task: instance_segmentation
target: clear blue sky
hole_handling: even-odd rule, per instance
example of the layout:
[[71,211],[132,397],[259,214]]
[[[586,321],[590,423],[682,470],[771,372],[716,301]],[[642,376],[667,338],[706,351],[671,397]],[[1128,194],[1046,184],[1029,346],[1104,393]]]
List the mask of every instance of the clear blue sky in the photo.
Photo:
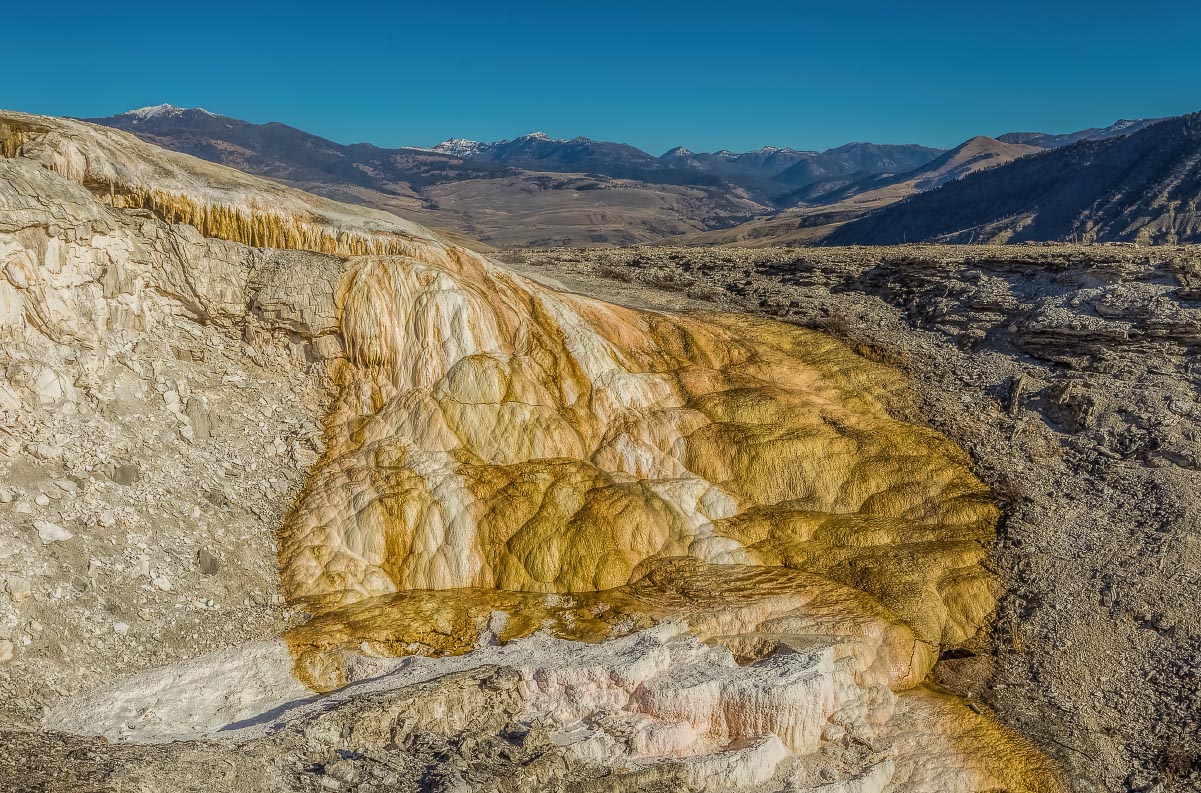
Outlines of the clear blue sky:
[[493,141],[541,129],[556,137],[586,136],[628,142],[657,154],[676,144],[697,150],[748,149],[767,144],[822,149],[854,140],[951,146],[974,135],[1026,130],[1059,132],[1111,123],[1116,118],[1172,115],[1201,109],[1201,3],[1177,1],[895,2],[653,2],[473,2],[434,3],[297,2],[115,3],[42,0],[9,4],[0,16],[7,70],[0,88],[0,107],[56,115],[101,116],[156,103],[195,106],[256,122],[281,121],[342,142],[430,145],[452,135]]

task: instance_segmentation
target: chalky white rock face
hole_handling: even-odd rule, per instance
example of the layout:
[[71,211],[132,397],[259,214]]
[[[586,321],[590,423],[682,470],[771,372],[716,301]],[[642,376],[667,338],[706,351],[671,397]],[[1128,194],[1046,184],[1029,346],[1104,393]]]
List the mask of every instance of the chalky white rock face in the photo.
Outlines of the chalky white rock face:
[[[343,260],[300,250],[265,250],[204,236],[193,226],[166,223],[145,210],[110,206],[107,186],[99,194],[32,159],[0,156],[0,649],[0,722],[41,717],[42,699],[67,695],[119,675],[281,628],[274,530],[321,446],[324,388],[310,369],[323,352],[340,349],[333,297]],[[100,156],[83,125],[45,119],[37,123],[69,135],[94,163]],[[46,141],[31,138],[23,144],[45,155]],[[0,131],[13,117],[0,112]]]
[[[7,226],[0,228],[0,328],[55,355],[113,332],[132,335],[173,312],[232,327],[290,333],[327,369],[339,391],[326,421],[326,448],[278,536],[284,594],[316,615],[275,642],[238,648],[133,677],[54,710],[50,726],[126,740],[151,741],[213,736],[260,742],[282,725],[337,746],[336,735],[405,713],[449,738],[498,708],[547,732],[571,763],[616,769],[675,764],[689,785],[711,789],[860,791],[1057,790],[1057,781],[1036,754],[986,720],[919,687],[941,650],[970,640],[993,610],[992,581],[980,564],[997,512],[960,451],[936,433],[892,416],[905,394],[900,376],[817,333],[762,320],[637,311],[551,290],[390,216],[333,204],[79,123],[5,113],[0,119]],[[6,385],[19,402],[68,400],[79,383],[53,364]],[[42,195],[71,205],[72,233],[59,233]],[[266,248],[311,249],[341,257],[275,259]],[[34,535],[49,546],[70,542],[66,529],[48,522]],[[464,687],[463,679],[485,671],[512,682]],[[298,680],[333,697],[309,706]],[[170,593],[171,578],[150,575],[152,587]],[[164,404],[185,412],[179,393]]]

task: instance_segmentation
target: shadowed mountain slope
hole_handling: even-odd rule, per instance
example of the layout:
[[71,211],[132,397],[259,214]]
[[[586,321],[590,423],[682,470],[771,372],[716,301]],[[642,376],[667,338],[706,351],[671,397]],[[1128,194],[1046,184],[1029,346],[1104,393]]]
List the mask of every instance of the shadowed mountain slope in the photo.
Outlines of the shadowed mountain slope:
[[975,172],[1002,165],[1020,157],[1040,152],[1037,147],[1018,144],[1009,144],[984,136],[977,136],[911,171],[899,174],[880,174],[852,181],[845,178],[833,178],[820,181],[792,193],[779,201],[783,204],[829,205],[857,197],[861,202],[890,203],[912,194],[931,190]]
[[1038,148],[1016,144],[1007,144],[981,136],[969,140],[918,169],[899,175],[878,175],[855,181],[844,178],[827,179],[793,192],[779,202],[796,206],[769,216],[760,217],[734,227],[690,235],[678,241],[683,244],[730,245],[757,247],[784,244],[812,244],[822,239],[844,224],[917,193],[927,191],[981,170],[997,167],[1018,158],[1039,152]]
[[858,142],[847,144],[799,162],[775,177],[776,181],[784,185],[799,187],[827,178],[857,174],[864,176],[883,173],[905,173],[923,165],[943,154],[944,150],[915,145],[886,145]]
[[1134,133],[1165,119],[1157,118],[1154,119],[1120,119],[1110,126],[1102,128],[1091,128],[1070,133],[1058,134],[1035,132],[1013,132],[1000,135],[997,139],[1003,142],[1024,144],[1046,149],[1057,148],[1074,144],[1083,140],[1102,140]]
[[1002,167],[975,174],[886,208],[839,229],[826,240],[830,244],[881,244],[930,240],[961,243],[1075,240],[1092,242],[1119,241],[1142,243],[1191,243],[1201,241],[1201,214],[1197,211],[1201,189],[1201,114],[1193,114],[1157,123],[1129,136],[1080,143],[1018,160]]

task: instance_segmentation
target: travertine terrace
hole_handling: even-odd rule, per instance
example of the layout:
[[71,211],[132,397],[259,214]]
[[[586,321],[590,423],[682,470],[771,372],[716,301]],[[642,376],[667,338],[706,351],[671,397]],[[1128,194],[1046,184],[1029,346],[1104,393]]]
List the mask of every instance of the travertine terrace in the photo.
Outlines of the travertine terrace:
[[[335,749],[358,729],[358,746],[400,752],[397,735],[417,728],[449,739],[486,730],[490,712],[544,733],[560,765],[538,784],[597,779],[633,774],[671,774],[686,788],[838,791],[1057,791],[1056,773],[1018,736],[923,683],[941,652],[972,642],[993,612],[996,584],[981,564],[999,513],[962,452],[935,431],[897,418],[908,406],[900,375],[817,332],[745,316],[634,310],[550,289],[386,214],[338,205],[76,122],[8,114],[0,118],[6,193],[4,322],[19,344],[43,344],[40,318],[88,324],[89,334],[51,334],[50,355],[105,333],[125,283],[105,281],[151,238],[168,235],[175,250],[144,255],[131,286],[197,306],[191,321],[245,323],[247,316],[318,364],[336,391],[324,420],[324,448],[277,534],[283,595],[311,615],[281,636],[151,671],[54,705],[48,727],[131,742],[216,738],[254,749],[294,739]],[[276,301],[247,296],[264,248],[311,249],[271,269]],[[49,217],[37,199],[62,194],[88,214],[76,228]],[[221,250],[227,279],[213,284],[202,259],[180,268],[187,247]],[[478,789],[503,789],[502,773]],[[61,536],[39,528],[45,547]]]

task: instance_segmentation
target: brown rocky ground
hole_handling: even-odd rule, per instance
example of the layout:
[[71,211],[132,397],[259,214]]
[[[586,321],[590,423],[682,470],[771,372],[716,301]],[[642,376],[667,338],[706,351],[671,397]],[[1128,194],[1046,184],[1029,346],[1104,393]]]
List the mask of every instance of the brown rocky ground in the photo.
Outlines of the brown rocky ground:
[[1037,743],[1064,767],[1077,791],[1187,791],[1201,786],[1201,618],[1196,598],[1201,582],[1201,409],[1197,387],[1201,382],[1201,249],[1061,246],[717,250],[670,248],[515,252],[503,258],[529,274],[555,280],[574,290],[650,307],[704,307],[757,312],[820,328],[902,368],[915,383],[916,411],[971,452],[980,474],[1003,499],[1007,511],[993,559],[1006,587],[989,649],[944,660],[936,672],[942,685],[975,698]]

